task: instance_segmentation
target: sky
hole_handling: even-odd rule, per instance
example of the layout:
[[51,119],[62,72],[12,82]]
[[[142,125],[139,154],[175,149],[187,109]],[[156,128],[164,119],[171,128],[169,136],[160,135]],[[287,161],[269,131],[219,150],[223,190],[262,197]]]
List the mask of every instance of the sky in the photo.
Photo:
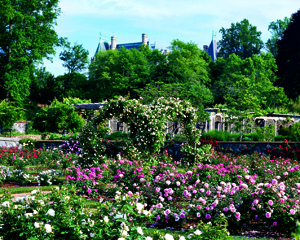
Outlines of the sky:
[[[221,40],[222,36],[219,32],[222,27],[230,29],[231,23],[235,23],[240,22],[244,19],[248,19],[251,24],[257,27],[257,30],[262,32],[261,39],[265,42],[269,39],[271,35],[268,29],[270,22],[289,17],[300,9],[299,0],[210,0],[150,0],[60,0],[59,6],[61,9],[61,13],[57,20],[57,26],[54,28],[60,37],[67,37],[70,42],[81,44],[89,51],[89,58],[94,55],[101,35],[109,39],[113,36],[117,37],[117,43],[142,42],[142,33],[146,33],[151,44],[156,43],[156,48],[161,49],[166,49],[174,38],[186,42],[194,42],[199,48],[203,49],[203,45],[208,45],[211,41],[213,31],[217,32],[216,41]],[[53,57],[53,62],[45,60],[44,65],[48,71],[56,76],[66,73],[66,69],[62,67],[62,62],[59,58],[59,53],[62,49],[57,48],[57,55]]]

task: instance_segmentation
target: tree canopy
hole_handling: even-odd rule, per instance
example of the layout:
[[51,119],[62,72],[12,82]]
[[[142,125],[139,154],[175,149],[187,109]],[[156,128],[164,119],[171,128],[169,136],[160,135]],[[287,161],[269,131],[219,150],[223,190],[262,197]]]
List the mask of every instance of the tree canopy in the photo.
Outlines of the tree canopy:
[[261,32],[257,30],[256,26],[252,26],[246,18],[240,22],[235,23],[237,24],[232,23],[230,28],[226,29],[222,27],[219,32],[222,33],[222,39],[218,43],[219,50],[218,57],[228,58],[230,54],[235,54],[239,57],[243,59],[251,57],[254,54],[259,54],[264,45],[263,41],[260,38]]
[[278,74],[279,78],[277,82],[278,86],[284,87],[285,91],[290,98],[295,99],[300,95],[300,46],[299,42],[300,36],[300,10],[293,14],[290,23],[287,28],[284,32],[282,38],[277,42],[278,50],[278,54],[276,59],[278,66]]
[[73,46],[68,42],[64,45],[64,49],[59,55],[60,58],[63,62],[63,67],[67,68],[69,73],[79,72],[86,68],[86,66],[89,62],[88,58],[89,52],[88,50],[84,49],[82,44],[78,44],[76,43],[75,42]]
[[30,78],[34,68],[35,63],[54,53],[54,45],[58,43],[58,37],[54,29],[57,17],[60,12],[58,5],[59,0],[33,0],[29,1],[21,0],[2,0],[0,10],[0,95],[4,97],[8,100],[14,100],[20,102],[29,95]]
[[[221,102],[218,103],[226,103],[229,107],[233,107],[239,110],[246,110],[248,109],[254,111],[258,109],[264,109],[271,108],[286,104],[288,100],[282,88],[278,88],[273,85],[277,78],[276,74],[277,68],[275,59],[271,53],[263,53],[260,55],[253,55],[249,58],[243,59],[234,54],[230,55],[228,59],[219,58],[215,64],[215,70],[220,73],[212,88],[216,98]],[[218,64],[222,70],[217,69]]]
[[269,38],[266,44],[267,49],[276,57],[278,51],[277,42],[282,39],[284,32],[287,28],[291,20],[291,18],[285,17],[284,20],[280,20],[279,18],[276,22],[271,22],[268,28],[272,35],[270,39]]

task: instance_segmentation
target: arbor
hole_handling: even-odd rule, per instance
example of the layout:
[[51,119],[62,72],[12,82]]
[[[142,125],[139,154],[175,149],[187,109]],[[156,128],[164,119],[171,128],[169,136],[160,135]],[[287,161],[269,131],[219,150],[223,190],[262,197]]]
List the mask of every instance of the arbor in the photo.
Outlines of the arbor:
[[65,62],[61,65],[64,65],[62,66],[68,69],[69,73],[72,73],[82,71],[86,66],[89,62],[88,58],[89,52],[88,50],[84,49],[82,45],[76,43],[75,42],[73,46],[68,42],[64,45],[64,49],[59,55],[60,59]]
[[59,0],[33,0],[29,1],[21,0],[1,0],[0,15],[0,95],[4,97],[8,100],[14,100],[21,102],[29,93],[30,76],[34,67],[34,63],[55,52],[53,47],[58,41],[58,37],[54,29],[56,19],[60,12],[58,5]]
[[277,84],[285,89],[285,91],[289,97],[295,100],[300,94],[300,46],[299,42],[300,36],[300,10],[293,14],[289,24],[287,28],[284,32],[281,40],[279,40],[277,44],[278,48],[278,54],[276,58],[277,63],[278,67],[278,74],[279,80],[278,78]]
[[268,28],[272,35],[270,39],[267,40],[266,46],[271,53],[276,57],[278,51],[277,42],[282,39],[284,32],[287,28],[291,20],[291,18],[289,18],[285,17],[284,20],[278,20],[275,22],[271,22]]
[[252,26],[246,18],[239,23],[238,21],[236,24],[232,23],[230,28],[226,29],[222,27],[219,32],[222,33],[222,39],[218,43],[219,50],[218,55],[220,57],[228,58],[230,54],[235,54],[239,57],[243,59],[250,57],[254,54],[259,54],[264,45],[262,40],[260,38],[261,32],[257,30],[256,26]]

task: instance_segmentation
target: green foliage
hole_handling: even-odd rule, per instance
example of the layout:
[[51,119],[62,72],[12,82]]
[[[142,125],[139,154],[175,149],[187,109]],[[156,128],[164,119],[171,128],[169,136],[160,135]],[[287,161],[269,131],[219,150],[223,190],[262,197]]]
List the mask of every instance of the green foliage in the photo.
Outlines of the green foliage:
[[289,24],[287,28],[284,32],[282,38],[277,43],[278,50],[278,54],[276,58],[276,61],[278,65],[278,74],[279,78],[277,82],[275,83],[284,88],[286,93],[289,98],[296,99],[300,94],[300,69],[299,67],[300,61],[299,57],[300,47],[298,39],[300,38],[300,10],[293,14]]
[[127,139],[129,138],[129,134],[125,132],[119,131],[112,133],[109,135],[105,135],[104,138],[110,140],[118,140]]
[[101,122],[95,125],[92,124],[92,122],[87,122],[79,136],[79,140],[80,146],[82,149],[82,157],[79,158],[78,161],[81,166],[88,166],[93,165],[97,166],[99,163],[103,162],[105,158],[103,155],[106,149],[102,142],[104,136],[112,130],[108,127],[106,122]]
[[[203,138],[209,139],[211,136],[213,140],[222,141],[233,141],[233,137],[234,138],[231,133],[230,133],[226,131],[221,131],[213,130],[209,130],[211,131],[203,132],[201,138],[201,139],[205,139]],[[236,141],[238,140],[237,138]]]
[[143,98],[143,102],[147,104],[160,97],[170,98],[171,97],[179,98],[191,102],[194,107],[198,107],[204,104],[212,103],[213,97],[209,87],[210,83],[210,79],[209,75],[210,71],[209,66],[211,59],[205,52],[199,49],[195,43],[191,42],[185,43],[177,39],[171,42],[170,49],[173,51],[166,55],[162,55],[159,57],[155,57],[155,61],[150,59],[158,53],[154,52],[149,57],[152,65],[151,66],[150,74],[151,82],[141,89],[137,89],[136,92]]
[[93,97],[92,94],[94,94],[93,89],[95,86],[89,81],[85,75],[77,72],[72,72],[74,73],[69,73],[62,75],[57,76],[55,80],[60,87],[59,91],[57,91],[55,96],[60,100],[70,97],[84,99],[88,99]]
[[47,72],[45,67],[41,67],[41,68],[35,70],[32,77],[31,81],[30,90],[30,95],[29,97],[31,101],[43,104],[50,104],[54,99],[59,97],[62,93],[62,87],[60,83],[56,79],[54,75],[49,72]]
[[17,107],[12,103],[11,102],[7,102],[4,100],[0,102],[0,126],[3,128],[11,128],[16,121],[20,119],[21,115],[21,109]]
[[[228,59],[218,59],[215,65],[215,78],[219,78],[214,83],[212,88],[216,99],[222,104],[226,103],[229,108],[235,107],[238,110],[246,110],[257,111],[258,109],[263,110],[272,107],[272,108],[287,104],[288,100],[282,88],[275,87],[273,84],[277,78],[275,74],[277,68],[274,57],[269,53],[263,53],[260,55],[253,55],[249,58],[243,59],[234,54],[230,55]],[[217,71],[219,65],[221,71]],[[216,74],[222,74],[218,77]]]
[[55,24],[60,11],[58,7],[58,0],[53,0],[41,1],[37,0],[27,1],[9,1],[5,0],[1,1],[0,16],[0,47],[1,51],[0,56],[0,95],[8,100],[13,100],[22,103],[29,94],[30,81],[35,63],[37,63],[49,55],[55,53],[54,46],[58,41],[58,37],[54,29]]
[[296,141],[300,141],[300,122],[298,122],[293,124],[292,125],[290,131],[291,136],[293,136],[293,140]]
[[283,38],[284,32],[287,28],[292,18],[285,17],[283,20],[278,19],[276,22],[271,22],[268,28],[272,35],[271,36],[268,40],[266,44],[266,46],[271,53],[276,57],[278,52],[277,42]]
[[298,220],[297,219],[296,226],[296,232],[295,232],[290,235],[296,239],[294,240],[300,240],[300,224]]
[[224,240],[228,239],[233,239],[230,235],[227,229],[228,225],[226,218],[225,216],[221,217],[220,215],[220,217],[216,219],[213,223],[213,225],[211,222],[207,223],[200,222],[197,226],[197,229],[201,229],[201,231],[199,230],[191,230],[189,231],[193,234],[188,235],[190,236],[189,240],[201,240],[220,239],[218,240],[224,239]]
[[63,62],[63,67],[67,68],[70,74],[71,73],[81,71],[84,69],[89,62],[88,55],[89,55],[89,51],[84,49],[82,45],[76,43],[75,42],[73,46],[68,42],[67,43],[63,45],[64,49],[59,55],[59,57],[64,63]]
[[219,51],[217,56],[227,58],[232,54],[236,54],[239,58],[243,59],[251,57],[254,54],[259,54],[264,45],[262,40],[260,38],[261,32],[257,30],[256,26],[252,26],[246,18],[240,22],[235,23],[237,24],[232,23],[230,28],[226,29],[222,27],[219,32],[222,33],[222,39],[218,43]]
[[136,97],[135,92],[132,90],[145,86],[149,78],[149,67],[145,55],[140,51],[136,49],[129,49],[123,48],[119,50],[111,50],[100,52],[95,56],[95,60],[89,65],[89,81],[92,91],[91,98],[93,102],[101,102],[107,99],[110,99],[116,96],[126,96],[130,92],[131,97]]
[[24,149],[35,149],[37,145],[38,142],[36,140],[29,138],[22,138],[21,140],[20,138],[19,144],[21,144]]
[[273,125],[269,126],[261,127],[256,127],[255,129],[258,135],[259,142],[260,141],[274,141],[275,139],[275,126]]
[[84,124],[84,120],[75,112],[75,108],[69,105],[64,103],[57,100],[54,100],[51,104],[49,108],[42,108],[42,112],[37,113],[36,117],[34,120],[34,128],[39,130],[41,133],[46,131],[51,132],[58,132],[62,133],[66,131],[71,131],[75,132],[80,130]]

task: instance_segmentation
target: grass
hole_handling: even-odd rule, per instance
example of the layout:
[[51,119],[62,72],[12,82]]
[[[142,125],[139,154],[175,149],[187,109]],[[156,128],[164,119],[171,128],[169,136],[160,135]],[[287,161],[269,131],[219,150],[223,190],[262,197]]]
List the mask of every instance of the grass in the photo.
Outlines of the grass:
[[[177,231],[161,229],[152,228],[148,228],[144,230],[144,234],[145,236],[149,236],[153,238],[154,237],[154,233],[158,231],[163,234],[163,235],[168,234],[172,235],[175,239],[178,239],[178,235],[183,236],[187,239],[188,235],[191,234],[190,232],[186,231]],[[240,240],[249,239],[249,238],[241,236],[232,236],[233,240]],[[274,238],[256,238],[254,239],[261,240],[269,240]]]
[[0,188],[0,194],[3,194],[5,190],[10,190],[8,191],[12,194],[27,193],[28,193],[34,190],[39,189],[42,191],[52,191],[56,187],[58,186],[39,186],[37,187],[28,187],[12,188]]

